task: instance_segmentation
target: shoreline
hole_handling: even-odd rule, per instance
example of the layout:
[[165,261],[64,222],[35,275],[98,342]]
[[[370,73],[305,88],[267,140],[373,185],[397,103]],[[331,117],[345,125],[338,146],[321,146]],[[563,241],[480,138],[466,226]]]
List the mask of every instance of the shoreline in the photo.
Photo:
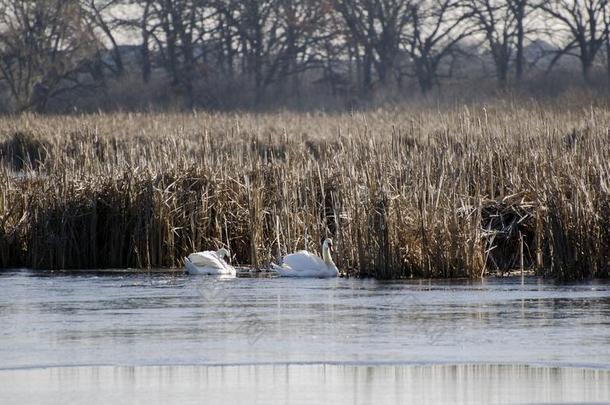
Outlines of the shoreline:
[[[22,268],[0,268],[0,274],[14,272],[29,272],[42,275],[65,275],[88,274],[115,275],[113,274],[136,275],[188,275],[188,272],[183,268],[163,268],[141,269],[129,268],[85,269],[61,269],[57,270]],[[237,272],[236,278],[252,278],[277,277],[276,273],[270,269],[254,269],[253,267],[241,266],[236,268]],[[530,269],[522,271],[518,269],[499,273],[490,273],[483,276],[483,279],[488,278],[500,278],[539,277],[544,278],[544,276],[537,274],[535,270]],[[430,280],[472,280],[471,278],[465,277],[436,278],[424,277],[401,278],[391,279],[380,279],[370,276],[354,276],[343,273],[337,278],[373,279],[381,281]],[[215,277],[213,276],[192,276],[195,277]]]

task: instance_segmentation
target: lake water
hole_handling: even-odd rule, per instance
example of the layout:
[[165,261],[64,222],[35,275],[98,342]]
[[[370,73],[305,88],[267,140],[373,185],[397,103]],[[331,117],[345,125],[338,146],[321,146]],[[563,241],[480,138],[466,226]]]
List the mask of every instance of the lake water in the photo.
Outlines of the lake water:
[[405,399],[435,403],[451,399],[465,403],[505,403],[610,402],[610,285],[601,281],[563,285],[536,278],[441,281],[378,282],[373,280],[339,279],[220,278],[158,275],[43,275],[26,271],[0,272],[0,403],[54,403],[70,397],[76,402],[105,403],[116,397],[131,403],[160,403],[165,398],[182,398],[181,403],[200,402],[204,393],[208,403],[222,402],[277,403],[322,402],[345,403],[402,403]]

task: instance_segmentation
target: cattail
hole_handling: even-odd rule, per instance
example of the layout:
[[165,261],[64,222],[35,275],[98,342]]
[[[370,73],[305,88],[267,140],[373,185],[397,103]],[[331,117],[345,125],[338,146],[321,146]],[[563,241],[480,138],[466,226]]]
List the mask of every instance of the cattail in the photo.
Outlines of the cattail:
[[[566,278],[610,275],[610,207],[609,188],[610,134],[608,109],[594,107],[588,110],[528,103],[518,106],[500,101],[482,108],[376,110],[357,114],[239,114],[204,113],[190,114],[119,113],[78,116],[0,116],[0,267],[25,266],[43,269],[123,267],[180,267],[183,258],[195,249],[229,247],[236,264],[266,266],[283,252],[301,249],[318,250],[321,238],[332,236],[337,242],[336,262],[342,271],[382,278],[482,276],[489,273],[532,272]],[[572,134],[578,134],[578,142],[565,142]]]

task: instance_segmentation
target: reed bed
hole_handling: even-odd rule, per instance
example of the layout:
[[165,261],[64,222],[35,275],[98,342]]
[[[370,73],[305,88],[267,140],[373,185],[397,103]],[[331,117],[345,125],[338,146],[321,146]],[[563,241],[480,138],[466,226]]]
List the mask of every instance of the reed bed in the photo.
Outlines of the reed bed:
[[480,277],[489,273],[523,269],[563,279],[608,276],[610,264],[610,110],[605,106],[582,107],[499,102],[488,106],[460,106],[441,111],[423,108],[398,108],[348,114],[300,113],[249,114],[209,113],[175,114],[103,114],[79,116],[45,116],[25,115],[0,118],[0,267],[24,266],[41,269],[136,267],[141,268],[182,266],[183,257],[195,250],[229,247],[237,263],[263,267],[281,255],[302,248],[316,251],[325,236],[335,237],[337,266],[350,274],[383,278],[428,277]]

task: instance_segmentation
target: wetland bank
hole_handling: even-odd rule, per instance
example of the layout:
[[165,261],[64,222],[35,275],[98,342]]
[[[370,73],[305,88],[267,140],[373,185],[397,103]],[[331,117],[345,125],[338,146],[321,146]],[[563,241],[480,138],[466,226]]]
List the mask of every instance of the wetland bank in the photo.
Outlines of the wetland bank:
[[[546,403],[605,402],[610,398],[609,313],[609,236],[610,110],[603,105],[500,103],[439,109],[402,107],[341,114],[309,113],[124,113],[52,116],[25,115],[0,117],[0,325],[0,402],[12,403],[119,402],[248,403]],[[317,251],[322,238],[334,239],[336,265],[343,271],[362,278],[305,279],[190,276],[164,270],[182,267],[182,258],[199,249],[229,248],[236,266],[265,267],[280,256],[301,248]],[[485,277],[516,270],[535,275],[516,278]],[[100,271],[133,268],[129,273]]]
[[563,279],[608,277],[610,265],[610,109],[601,103],[496,101],[490,104],[462,105],[440,109],[407,106],[348,113],[110,113],[58,116],[21,115],[0,117],[0,267],[27,267],[36,269],[163,268],[180,267],[184,256],[198,249],[228,247],[236,264],[263,267],[283,254],[305,248],[315,252],[324,236],[335,238],[337,267],[352,275],[389,279],[419,277],[475,277],[518,269]]

